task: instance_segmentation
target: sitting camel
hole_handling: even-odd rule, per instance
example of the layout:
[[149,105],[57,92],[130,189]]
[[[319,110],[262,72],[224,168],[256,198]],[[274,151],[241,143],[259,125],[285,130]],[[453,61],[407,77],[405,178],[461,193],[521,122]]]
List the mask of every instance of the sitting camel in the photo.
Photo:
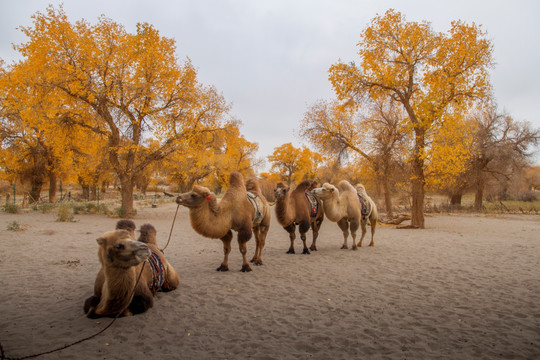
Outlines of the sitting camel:
[[96,277],[94,288],[94,295],[86,300],[84,306],[84,310],[88,318],[124,316],[141,313],[153,306],[153,296],[158,290],[169,291],[176,289],[180,281],[178,274],[167,261],[161,251],[151,242],[147,244],[132,239],[132,235],[129,230],[119,229],[106,233],[96,240],[99,246],[98,256],[102,265],[101,269]]
[[296,238],[296,225],[299,225],[300,236],[303,243],[303,254],[310,254],[306,244],[306,234],[310,227],[312,228],[313,238],[310,248],[312,251],[316,251],[316,241],[318,236],[318,232],[324,219],[324,212],[323,208],[317,199],[308,191],[313,184],[307,180],[302,182],[292,191],[283,183],[278,183],[274,191],[276,202],[275,209],[277,220],[289,234],[290,242],[290,246],[287,254],[295,254],[294,241]]
[[[252,271],[247,260],[247,241],[251,239],[255,227],[257,247],[261,251],[261,238],[266,237],[270,221],[268,209],[264,204],[260,195],[253,200],[262,215],[258,215],[256,210],[248,198],[242,175],[237,172],[231,172],[229,180],[229,186],[220,202],[207,187],[195,185],[191,192],[181,194],[177,197],[176,202],[188,208],[192,227],[196,232],[205,237],[222,240],[224,249],[224,259],[216,271],[229,271],[228,259],[231,249],[231,243],[233,236],[232,230],[236,231],[239,247],[243,260],[241,271],[246,272]],[[257,252],[254,257],[254,263],[259,264],[263,262]]]
[[360,201],[362,205],[362,220],[361,224],[362,228],[362,236],[358,245],[361,246],[362,241],[367,231],[366,228],[368,219],[371,227],[371,241],[369,246],[374,246],[374,236],[377,224],[378,218],[378,212],[377,207],[375,203],[368,195],[363,185],[359,183],[356,186],[356,190]]
[[[323,202],[324,211],[329,220],[337,223],[343,233],[344,240],[341,249],[348,249],[348,242],[349,229],[352,239],[352,249],[357,250],[356,239],[356,232],[360,225],[362,216],[361,211],[361,205],[355,188],[347,180],[343,180],[337,184],[342,193],[332,184],[326,183],[321,187],[313,189],[312,193]],[[358,246],[361,246],[361,239]]]

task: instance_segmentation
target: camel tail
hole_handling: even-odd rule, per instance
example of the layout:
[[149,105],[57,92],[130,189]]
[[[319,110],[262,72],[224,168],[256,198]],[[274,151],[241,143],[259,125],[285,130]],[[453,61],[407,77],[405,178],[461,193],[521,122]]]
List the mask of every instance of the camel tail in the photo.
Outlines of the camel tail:
[[240,172],[232,172],[230,173],[229,182],[229,186],[232,187],[236,188],[240,188],[244,189],[245,187],[243,177]]

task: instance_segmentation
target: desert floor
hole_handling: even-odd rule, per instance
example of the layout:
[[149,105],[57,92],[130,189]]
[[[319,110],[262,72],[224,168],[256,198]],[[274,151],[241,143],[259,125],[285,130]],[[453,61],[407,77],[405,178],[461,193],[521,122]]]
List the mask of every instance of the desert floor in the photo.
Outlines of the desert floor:
[[[367,247],[370,237],[358,251],[341,250],[342,236],[336,224],[325,219],[317,242],[319,250],[308,255],[301,255],[301,242],[296,240],[296,254],[286,254],[289,244],[288,235],[273,218],[263,256],[264,264],[247,273],[240,272],[241,257],[236,244],[230,254],[230,272],[215,272],[223,257],[221,241],[203,238],[192,230],[186,208],[180,208],[165,255],[181,276],[181,286],[173,292],[157,294],[153,308],[143,314],[117,319],[111,327],[97,336],[39,359],[434,359],[540,359],[540,217],[535,215],[497,216],[475,215],[437,215],[426,218],[426,230],[405,230],[390,226],[378,226],[373,247]],[[94,279],[99,267],[96,238],[115,227],[116,219],[101,215],[75,215],[75,222],[56,222],[56,213],[31,212],[23,214],[0,214],[0,342],[7,357],[15,358],[48,351],[90,336],[108,325],[112,319],[91,320],[84,316],[83,301],[92,294]],[[139,209],[135,221],[137,226],[151,222],[158,230],[158,242],[162,248],[167,242],[177,204],[170,203]],[[16,221],[25,231],[8,231],[7,227]],[[255,249],[253,238],[248,244],[250,257]]]

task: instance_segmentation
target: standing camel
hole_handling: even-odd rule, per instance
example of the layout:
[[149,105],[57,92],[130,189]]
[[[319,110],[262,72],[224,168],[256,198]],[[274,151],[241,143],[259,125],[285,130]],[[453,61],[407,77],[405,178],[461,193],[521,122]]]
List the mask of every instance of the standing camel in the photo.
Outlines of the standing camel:
[[[337,223],[343,234],[343,244],[341,249],[348,249],[348,243],[349,230],[352,240],[352,249],[357,250],[356,239],[356,234],[361,222],[361,205],[355,188],[347,180],[343,180],[338,183],[339,190],[332,184],[326,183],[321,187],[313,189],[312,192],[318,199],[322,200],[325,213],[329,220]],[[359,246],[362,245],[360,240]]]
[[363,185],[359,183],[356,186],[356,190],[358,194],[359,199],[362,204],[362,220],[361,224],[362,228],[362,236],[359,243],[360,247],[362,242],[367,231],[366,228],[368,219],[371,227],[371,241],[369,246],[374,246],[374,236],[377,224],[378,218],[378,212],[377,207],[375,203],[368,195]]
[[[177,197],[176,202],[188,208],[192,228],[198,233],[205,237],[223,240],[224,258],[217,271],[228,271],[228,257],[230,253],[233,235],[232,230],[236,231],[240,252],[243,258],[241,272],[247,272],[251,271],[247,258],[247,243],[253,235],[253,227],[259,227],[263,223],[263,227],[255,231],[257,244],[261,238],[266,236],[269,223],[268,210],[261,201],[260,197],[255,200],[261,209],[266,212],[257,225],[253,221],[257,216],[256,210],[248,199],[247,192],[242,175],[237,172],[231,172],[229,180],[229,186],[220,202],[207,187],[195,185],[191,192],[181,194]],[[254,257],[256,264],[261,263],[260,255]]]
[[316,251],[316,241],[320,227],[324,218],[324,211],[319,201],[308,191],[313,183],[307,180],[302,182],[292,191],[283,183],[278,183],[274,191],[276,202],[275,209],[277,220],[289,234],[290,242],[290,247],[287,254],[295,254],[294,241],[296,238],[296,225],[298,225],[301,239],[303,242],[303,254],[311,254],[306,244],[306,234],[311,226],[313,234],[313,239],[310,248],[312,251]]

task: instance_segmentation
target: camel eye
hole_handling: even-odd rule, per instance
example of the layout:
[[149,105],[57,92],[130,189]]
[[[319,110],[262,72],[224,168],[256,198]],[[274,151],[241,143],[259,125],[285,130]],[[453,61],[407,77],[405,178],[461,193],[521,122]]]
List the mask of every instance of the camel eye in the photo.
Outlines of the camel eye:
[[196,198],[197,197],[196,194],[191,194],[191,198]]
[[115,245],[115,249],[119,250],[123,250],[125,248],[124,244],[120,243],[116,244]]

